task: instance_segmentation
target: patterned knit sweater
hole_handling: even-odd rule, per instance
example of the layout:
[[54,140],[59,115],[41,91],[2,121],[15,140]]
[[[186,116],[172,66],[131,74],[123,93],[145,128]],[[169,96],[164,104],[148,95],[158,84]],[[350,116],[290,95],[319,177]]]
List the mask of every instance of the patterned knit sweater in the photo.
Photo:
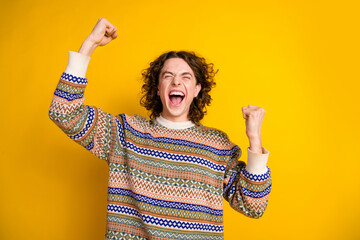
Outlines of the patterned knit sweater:
[[208,240],[223,239],[223,198],[237,211],[251,218],[262,217],[267,205],[272,183],[269,169],[266,165],[269,152],[262,146],[263,154],[252,152],[248,147],[248,163],[238,160],[242,154],[241,148],[231,142],[225,133],[214,128],[186,123],[173,123],[161,117],[149,120],[139,115],[130,116],[126,114],[113,115],[93,106],[84,105],[84,91],[88,82],[85,74],[90,57],[69,50],[69,62],[56,87],[49,111],[49,117],[66,135],[102,160],[106,161],[109,167],[107,222],[105,239],[187,239]]

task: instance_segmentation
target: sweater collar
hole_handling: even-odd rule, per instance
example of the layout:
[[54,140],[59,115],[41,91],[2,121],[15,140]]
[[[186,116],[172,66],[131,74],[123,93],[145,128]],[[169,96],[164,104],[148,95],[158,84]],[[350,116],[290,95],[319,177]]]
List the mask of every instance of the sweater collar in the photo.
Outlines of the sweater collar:
[[161,115],[155,119],[160,124],[167,128],[174,129],[184,129],[192,127],[195,125],[192,121],[174,122],[166,119]]

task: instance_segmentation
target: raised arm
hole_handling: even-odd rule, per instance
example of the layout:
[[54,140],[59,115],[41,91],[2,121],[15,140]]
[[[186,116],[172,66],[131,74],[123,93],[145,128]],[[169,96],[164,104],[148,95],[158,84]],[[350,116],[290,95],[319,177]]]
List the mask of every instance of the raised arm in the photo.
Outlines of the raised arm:
[[233,144],[232,153],[225,172],[224,181],[224,198],[230,203],[231,207],[249,217],[256,218],[260,218],[263,214],[267,206],[268,200],[272,185],[272,180],[270,170],[267,166],[269,151],[264,148],[261,143],[261,127],[265,112],[265,109],[252,105],[248,105],[248,107],[242,107],[243,116],[246,121],[246,134],[249,139],[250,147],[247,148],[248,152],[248,158],[247,165],[242,161],[238,161],[241,155],[241,149],[237,146]]
[[241,149],[236,145],[233,146],[231,156],[226,168],[224,178],[224,190],[223,195],[226,201],[228,201],[232,208],[248,217],[255,218],[260,218],[264,213],[267,206],[269,195],[271,190],[272,182],[270,170],[267,166],[267,162],[269,154],[269,151],[263,147],[261,147],[262,153],[252,152],[249,147],[247,148],[248,156],[247,165],[244,161],[238,161],[242,154]]
[[122,123],[111,114],[104,112],[99,108],[83,104],[85,99],[84,94],[85,88],[88,82],[85,76],[88,65],[90,60],[90,56],[97,46],[101,46],[105,45],[117,37],[116,28],[111,25],[106,19],[100,18],[90,35],[86,39],[78,52],[69,51],[69,61],[65,71],[62,74],[55,90],[48,114],[51,120],[68,136],[73,140],[81,145],[101,159],[107,160],[114,146],[117,133],[122,134]]

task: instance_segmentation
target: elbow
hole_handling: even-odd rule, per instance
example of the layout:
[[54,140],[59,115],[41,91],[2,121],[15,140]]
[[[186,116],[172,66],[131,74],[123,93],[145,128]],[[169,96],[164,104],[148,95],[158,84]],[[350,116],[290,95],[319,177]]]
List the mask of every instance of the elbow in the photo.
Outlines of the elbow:
[[254,198],[246,196],[243,200],[243,203],[242,210],[246,216],[250,217],[251,218],[258,219],[262,217],[263,217],[265,211],[268,205],[268,202],[269,194],[267,194],[260,198]]
[[263,218],[264,212],[254,212],[256,213],[252,213],[249,217],[250,217],[254,219],[260,219],[262,216]]
[[264,215],[265,209],[261,209],[259,212],[259,210],[255,210],[244,208],[242,211],[242,213],[246,216],[250,218],[257,219],[261,218]]
[[53,121],[57,121],[58,119],[58,117],[57,117],[55,112],[53,111],[52,110],[53,107],[51,105],[48,111],[48,117]]
[[54,102],[52,102],[48,110],[48,115],[49,119],[55,123],[56,124],[60,122],[63,122],[65,115],[62,117],[61,118],[61,114],[58,113],[57,109],[54,104]]
[[264,202],[260,203],[257,204],[250,209],[247,210],[249,210],[248,213],[249,217],[256,219],[262,218],[264,214],[268,204],[268,196],[265,196],[266,200]]
[[48,117],[52,120],[53,120],[53,116],[51,110],[49,108],[48,113]]

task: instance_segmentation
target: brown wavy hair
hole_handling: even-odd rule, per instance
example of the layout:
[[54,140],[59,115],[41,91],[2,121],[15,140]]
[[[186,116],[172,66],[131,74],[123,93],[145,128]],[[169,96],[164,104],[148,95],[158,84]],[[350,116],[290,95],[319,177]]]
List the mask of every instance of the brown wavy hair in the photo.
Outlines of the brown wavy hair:
[[212,99],[209,93],[216,84],[214,78],[215,74],[220,70],[214,70],[214,64],[206,62],[205,58],[199,56],[192,51],[170,51],[160,55],[157,59],[150,63],[150,66],[142,71],[142,76],[144,83],[141,89],[143,95],[140,100],[140,104],[150,111],[150,119],[155,118],[159,116],[163,109],[162,103],[160,98],[157,94],[160,73],[166,60],[172,58],[181,58],[186,61],[195,74],[196,84],[201,83],[201,89],[197,97],[191,102],[189,113],[189,119],[199,126],[201,120],[207,112],[206,105],[209,106]]

